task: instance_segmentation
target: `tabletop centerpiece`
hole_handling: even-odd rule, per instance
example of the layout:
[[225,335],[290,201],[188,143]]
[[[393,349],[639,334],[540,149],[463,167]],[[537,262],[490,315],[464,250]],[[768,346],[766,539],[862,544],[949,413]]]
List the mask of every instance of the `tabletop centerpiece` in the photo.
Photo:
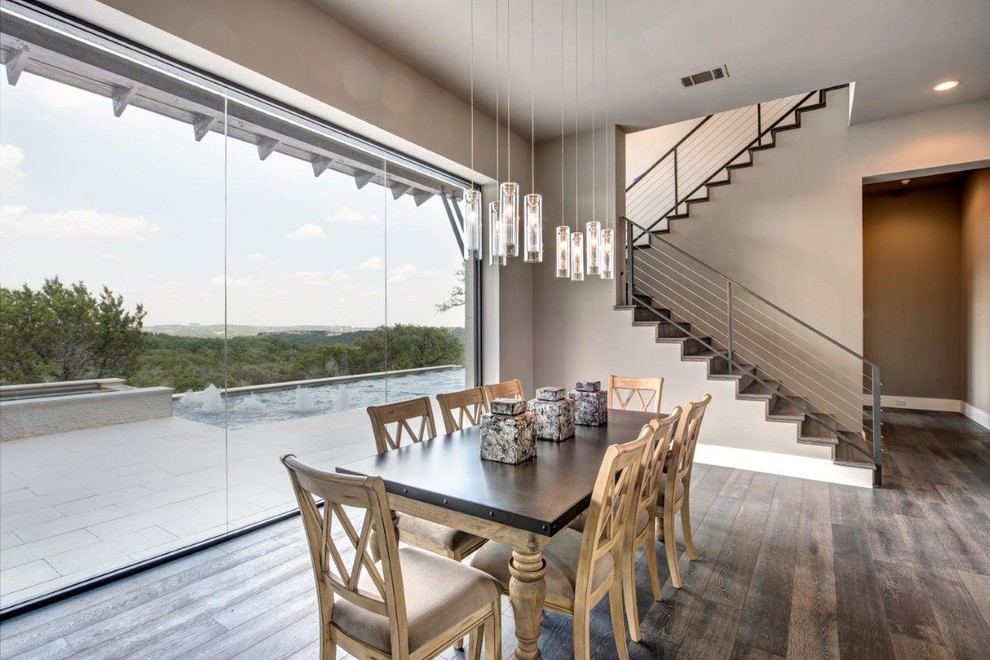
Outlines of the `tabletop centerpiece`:
[[568,397],[575,403],[575,423],[579,425],[597,427],[607,424],[607,393],[601,389],[601,381],[577,381],[575,390],[568,392]]
[[483,414],[481,420],[481,444],[480,451],[482,459],[515,465],[536,457],[536,416],[527,410],[526,401],[512,398],[498,398],[491,402],[491,412]]
[[561,387],[541,387],[536,390],[536,398],[528,401],[528,409],[536,416],[536,438],[542,440],[549,440],[559,442],[575,436],[575,402],[566,397],[566,390]]

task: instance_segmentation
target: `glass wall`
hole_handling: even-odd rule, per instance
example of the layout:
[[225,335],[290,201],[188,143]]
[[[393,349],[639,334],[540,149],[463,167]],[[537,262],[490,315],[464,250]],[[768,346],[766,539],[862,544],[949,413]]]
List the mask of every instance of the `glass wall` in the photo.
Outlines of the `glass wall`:
[[318,123],[138,51],[121,58],[107,51],[123,48],[106,35],[84,35],[71,25],[57,34],[5,7],[1,44],[5,63],[27,46],[31,55],[0,95],[0,431],[0,608],[12,607],[105,574],[291,511],[296,507],[279,456],[289,452],[326,471],[375,452],[365,406],[464,388],[475,356],[464,340],[475,292],[465,291],[462,253],[458,241],[461,182]]

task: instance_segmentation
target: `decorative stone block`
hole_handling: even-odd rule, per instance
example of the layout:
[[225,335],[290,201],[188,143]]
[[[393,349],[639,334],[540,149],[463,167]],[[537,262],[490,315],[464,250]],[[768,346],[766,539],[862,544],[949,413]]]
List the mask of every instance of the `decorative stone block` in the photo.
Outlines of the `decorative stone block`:
[[[536,417],[536,438],[542,440],[561,441],[573,437],[575,433],[575,406],[574,401],[564,398],[557,400],[542,400],[538,398],[530,401],[528,405],[529,409]],[[540,388],[559,390],[562,397],[564,393],[563,388]]]
[[595,391],[571,391],[568,396],[575,403],[575,424],[595,427],[607,424],[607,395],[605,391],[599,390]]
[[[481,444],[480,451],[482,459],[510,464],[519,464],[536,456],[536,416],[531,412],[526,411],[526,402],[512,399],[497,399],[491,403],[493,411],[481,416]],[[518,414],[502,414],[497,411],[506,409],[521,410]],[[518,404],[514,406],[497,405],[509,403]]]
[[601,381],[577,381],[575,389],[580,392],[597,392],[601,390]]
[[513,398],[496,398],[491,403],[491,412],[498,415],[518,415],[527,411],[526,402],[522,400]]
[[536,400],[545,401],[557,401],[566,400],[566,393],[565,388],[559,387],[548,386],[539,388],[536,391]]

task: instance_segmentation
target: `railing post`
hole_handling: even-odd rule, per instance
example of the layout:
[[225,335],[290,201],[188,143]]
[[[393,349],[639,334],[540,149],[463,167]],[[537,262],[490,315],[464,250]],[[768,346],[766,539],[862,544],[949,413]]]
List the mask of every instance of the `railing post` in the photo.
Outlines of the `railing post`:
[[873,455],[875,467],[874,478],[874,485],[878,486],[882,485],[882,444],[881,393],[880,370],[879,366],[874,364],[871,369],[873,403],[872,420],[873,448]]
[[634,246],[633,223],[627,219],[626,224],[627,252],[626,284],[627,296],[627,305],[633,305],[633,290]]
[[757,145],[760,146],[762,145],[762,104],[758,102],[757,107],[757,141],[758,139]]
[[679,203],[678,180],[678,151],[676,145],[673,152],[674,160],[674,202],[675,200],[674,209],[674,215],[677,215],[679,211]]
[[732,294],[732,281],[727,279],[726,282],[727,304],[727,345],[729,366],[731,371],[733,348],[733,317]]

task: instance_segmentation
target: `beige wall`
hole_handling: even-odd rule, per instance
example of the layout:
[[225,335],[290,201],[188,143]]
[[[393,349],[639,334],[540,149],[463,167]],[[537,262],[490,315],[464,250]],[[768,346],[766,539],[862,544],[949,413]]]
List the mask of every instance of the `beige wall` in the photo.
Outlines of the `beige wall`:
[[864,336],[866,357],[881,366],[884,395],[962,400],[965,377],[961,272],[962,241],[959,188],[957,184],[912,188],[894,192],[867,192],[863,199],[864,286]]
[[966,341],[966,366],[965,401],[982,412],[985,420],[990,421],[990,169],[983,169],[969,175],[962,186],[962,267],[963,289],[963,330]]

